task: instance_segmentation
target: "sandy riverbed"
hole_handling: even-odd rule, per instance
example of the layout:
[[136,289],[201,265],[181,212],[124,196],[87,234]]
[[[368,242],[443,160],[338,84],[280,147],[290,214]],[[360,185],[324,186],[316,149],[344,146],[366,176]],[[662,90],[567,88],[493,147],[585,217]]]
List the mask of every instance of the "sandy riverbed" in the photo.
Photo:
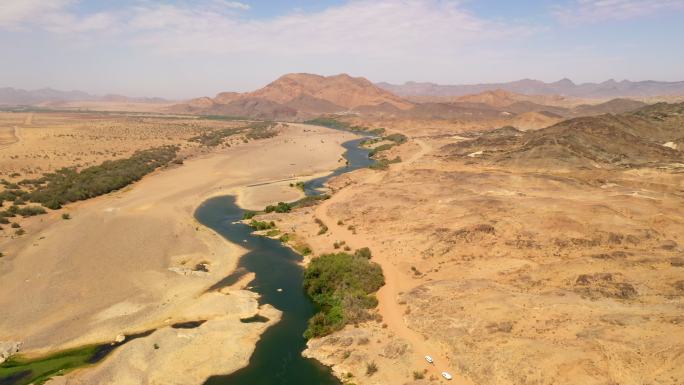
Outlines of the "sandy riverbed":
[[[3,315],[0,321],[0,341],[22,341],[24,353],[37,354],[85,344],[112,340],[118,335],[159,328],[149,337],[134,341],[117,350],[98,368],[77,371],[60,380],[70,383],[110,383],[114,372],[126,383],[199,383],[220,368],[236,369],[246,364],[258,335],[280,315],[272,308],[258,309],[254,294],[235,287],[218,293],[202,294],[207,288],[233,270],[242,250],[196,222],[193,217],[194,209],[208,197],[230,193],[238,194],[241,205],[254,208],[277,201],[297,198],[301,193],[282,180],[317,174],[338,167],[343,150],[340,144],[352,138],[350,134],[318,127],[291,125],[280,136],[186,161],[184,165],[150,175],[132,188],[68,207],[72,220],[61,220],[59,212],[31,219],[24,225],[29,237],[3,241],[0,246],[7,257],[0,260],[0,274],[3,284],[0,299]],[[215,351],[223,352],[210,363],[196,364],[190,372],[178,363],[189,357],[201,358]],[[189,331],[168,328],[173,322],[209,319],[205,324]],[[268,314],[269,323],[239,324],[239,318],[257,313]],[[208,266],[208,272],[194,271],[201,262]],[[151,349],[155,343],[173,349]],[[252,187],[247,186],[271,181],[280,182]]]

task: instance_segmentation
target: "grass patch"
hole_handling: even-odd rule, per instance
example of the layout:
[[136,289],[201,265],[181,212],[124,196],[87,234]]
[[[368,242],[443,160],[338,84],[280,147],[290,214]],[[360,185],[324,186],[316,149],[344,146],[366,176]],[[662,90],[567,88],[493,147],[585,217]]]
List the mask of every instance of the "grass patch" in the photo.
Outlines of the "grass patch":
[[274,237],[280,235],[280,230],[276,229],[272,229],[268,231],[267,231],[265,235],[268,237]]
[[6,383],[19,385],[36,384],[44,384],[51,376],[63,374],[70,370],[89,364],[89,360],[93,357],[97,349],[96,345],[73,349],[57,353],[41,358],[33,360],[24,358],[20,356],[12,357],[0,365],[0,383]]
[[325,254],[313,259],[306,269],[304,275],[304,288],[320,311],[310,319],[308,327],[305,333],[306,339],[328,335],[350,323],[355,323],[370,319],[368,310],[377,306],[377,300],[373,294],[384,284],[384,277],[380,266],[361,256],[341,252],[339,253]]
[[41,357],[30,359],[19,355],[11,357],[0,365],[0,384],[23,385],[33,384],[38,385],[43,384],[53,376],[62,375],[76,368],[95,364],[103,359],[116,348],[121,345],[135,339],[149,336],[154,330],[144,332],[132,335],[127,335],[124,341],[97,345],[90,345],[58,352]]

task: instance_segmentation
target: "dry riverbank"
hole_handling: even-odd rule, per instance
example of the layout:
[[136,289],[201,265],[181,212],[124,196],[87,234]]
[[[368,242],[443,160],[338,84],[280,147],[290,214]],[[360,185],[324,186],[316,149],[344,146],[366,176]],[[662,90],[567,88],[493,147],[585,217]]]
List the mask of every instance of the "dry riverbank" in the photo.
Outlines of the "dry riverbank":
[[[117,335],[161,328],[149,337],[134,341],[115,352],[99,369],[77,371],[65,378],[72,383],[87,383],[88,379],[107,384],[111,375],[156,383],[198,383],[219,368],[238,368],[246,363],[255,341],[269,323],[239,324],[239,319],[262,312],[274,323],[279,313],[272,308],[258,309],[254,295],[237,287],[217,293],[203,294],[206,289],[233,270],[242,250],[196,222],[193,217],[194,208],[210,196],[235,193],[249,206],[297,197],[299,192],[284,182],[259,186],[256,194],[249,185],[315,174],[338,167],[343,150],[340,144],[352,138],[350,134],[318,127],[291,125],[274,138],[254,142],[187,161],[182,166],[151,175],[131,188],[68,207],[72,220],[60,220],[60,213],[28,219],[24,227],[30,235],[22,239],[4,240],[0,246],[7,257],[0,259],[0,272],[5,290],[0,293],[0,304],[5,315],[0,320],[0,340],[23,341],[23,352],[36,354],[87,344],[114,340]],[[167,370],[190,356],[199,359],[213,351],[222,351],[220,359],[214,363],[194,366],[191,374]],[[190,331],[168,328],[174,322],[210,320]],[[173,357],[164,354],[164,345],[174,352]],[[151,365],[146,369],[140,366],[140,361]]]

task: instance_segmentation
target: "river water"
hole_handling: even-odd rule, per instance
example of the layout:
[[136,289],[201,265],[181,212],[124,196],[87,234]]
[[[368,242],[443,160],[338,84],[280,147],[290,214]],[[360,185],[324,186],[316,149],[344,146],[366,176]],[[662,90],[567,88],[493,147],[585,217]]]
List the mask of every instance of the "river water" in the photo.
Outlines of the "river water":
[[[232,284],[247,272],[255,272],[255,279],[247,285],[260,296],[260,304],[269,304],[282,312],[282,319],[263,334],[257,344],[248,366],[229,375],[211,376],[204,385],[341,385],[340,381],[333,376],[330,369],[315,360],[302,357],[301,353],[306,348],[306,340],[303,336],[309,318],[315,314],[316,310],[302,288],[303,270],[300,264],[302,257],[277,240],[252,235],[253,228],[239,222],[244,210],[237,206],[233,196],[223,196],[207,200],[196,210],[195,217],[200,223],[211,228],[229,241],[240,245],[249,251],[241,257],[236,272],[219,282],[213,289]],[[304,188],[306,195],[321,195],[324,184],[332,177],[370,165],[373,161],[368,158],[368,150],[358,147],[363,138],[344,143],[347,165],[336,170],[329,175],[309,181]]]

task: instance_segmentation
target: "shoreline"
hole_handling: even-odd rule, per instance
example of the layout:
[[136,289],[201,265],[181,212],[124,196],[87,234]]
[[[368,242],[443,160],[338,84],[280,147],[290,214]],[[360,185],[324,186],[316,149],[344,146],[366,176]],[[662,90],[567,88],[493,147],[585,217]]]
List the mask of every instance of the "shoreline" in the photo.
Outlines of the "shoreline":
[[[60,338],[40,337],[40,326],[49,331],[52,325],[38,325],[29,321],[34,330],[12,339],[23,341],[31,334],[25,351],[32,356],[103,341],[112,341],[116,335],[180,321],[197,318],[184,313],[198,301],[192,293],[199,293],[234,270],[243,250],[209,229],[200,226],[192,214],[204,201],[214,196],[234,194],[241,198],[240,207],[249,207],[302,195],[301,191],[290,186],[281,176],[294,169],[294,180],[328,174],[338,166],[343,149],[339,144],[357,136],[351,134],[314,126],[293,125],[287,131],[272,139],[188,160],[184,166],[154,173],[129,188],[68,207],[74,219],[60,222],[51,218],[28,228],[43,228],[35,232],[31,231],[10,259],[1,262],[2,275],[17,275],[35,254],[25,258],[26,250],[37,247],[31,245],[35,239],[39,245],[74,226],[82,229],[98,221],[117,221],[110,216],[133,216],[123,221],[150,217],[155,219],[151,225],[170,227],[153,242],[169,250],[159,259],[154,273],[144,274],[148,279],[133,279],[138,286],[145,281],[148,296],[157,293],[157,300],[141,304],[131,298],[121,301],[116,298],[109,299],[113,306],[103,306],[102,301],[95,301],[88,312],[94,314],[92,326],[82,325],[89,333],[77,333],[74,338]],[[66,378],[75,384],[98,373],[103,377],[107,371],[107,362],[120,361],[122,356],[133,356],[140,353],[141,347],[130,348],[126,345],[117,350],[106,360],[96,367],[72,372]],[[185,270],[183,275],[167,271],[185,261],[189,266],[201,258],[209,259],[210,271],[206,274]],[[240,318],[246,318],[262,311],[269,312],[272,323],[276,317],[269,309],[259,309],[255,298],[247,296],[242,301]],[[258,155],[265,151],[279,151],[285,160],[293,159],[292,163],[303,164],[296,167],[288,167],[284,161],[279,165],[263,164]],[[14,315],[10,321],[0,321],[0,340],[12,338],[17,333],[8,333],[8,324],[20,321],[20,316]],[[179,176],[201,181],[199,185],[188,183],[189,188],[180,188],[182,195],[166,189],[172,186],[179,191],[178,182],[173,180]],[[264,168],[258,168],[257,178],[240,170],[239,164],[252,166],[260,161]],[[185,219],[177,223],[173,220],[160,222],[158,211],[171,210],[163,216],[178,219],[180,213]],[[186,252],[174,254],[161,239],[166,239]],[[218,294],[235,302],[235,296],[245,291],[231,288],[229,295]],[[252,349],[264,329],[251,331]],[[157,199],[144,198],[145,194],[156,190],[165,192]],[[265,183],[257,193],[249,196],[249,185]],[[331,142],[313,154],[311,148],[324,141]],[[201,180],[202,175],[187,175],[199,170],[212,181]],[[6,296],[0,295],[0,304],[11,303]],[[237,360],[246,365],[250,355],[246,355]],[[184,236],[194,235],[194,242],[188,243]],[[149,307],[161,302],[157,307],[167,307],[162,311]],[[178,286],[174,284],[184,280],[193,282]],[[152,275],[162,282],[147,281]],[[214,308],[228,305],[213,303]],[[144,251],[137,250],[136,254],[145,255]],[[244,323],[240,329],[250,329]],[[204,324],[195,331],[207,328]],[[65,305],[73,308],[74,302]],[[143,240],[151,239],[141,234]],[[163,371],[163,364],[157,370]],[[148,286],[156,286],[152,291]],[[126,366],[120,362],[116,366]]]

